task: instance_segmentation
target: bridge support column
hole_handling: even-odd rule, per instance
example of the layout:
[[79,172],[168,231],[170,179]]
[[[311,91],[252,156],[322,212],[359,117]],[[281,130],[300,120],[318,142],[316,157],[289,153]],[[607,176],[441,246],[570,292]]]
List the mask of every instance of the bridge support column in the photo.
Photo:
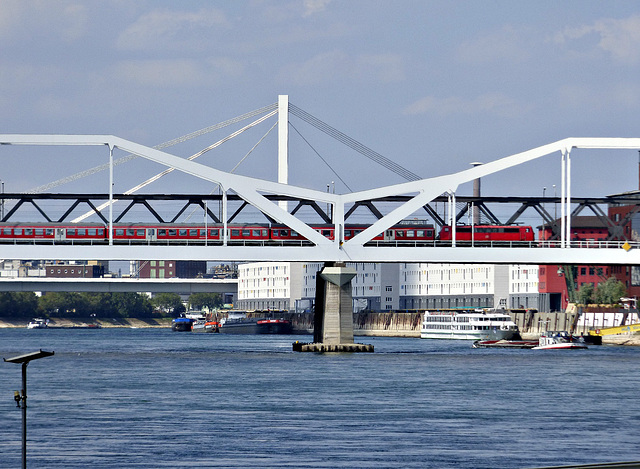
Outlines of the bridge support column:
[[314,324],[314,343],[309,344],[293,343],[293,351],[334,352],[373,352],[373,345],[359,344],[354,343],[353,326],[353,313],[351,281],[356,274],[355,269],[347,267],[344,263],[326,263],[323,269],[319,273],[316,279],[316,298]]

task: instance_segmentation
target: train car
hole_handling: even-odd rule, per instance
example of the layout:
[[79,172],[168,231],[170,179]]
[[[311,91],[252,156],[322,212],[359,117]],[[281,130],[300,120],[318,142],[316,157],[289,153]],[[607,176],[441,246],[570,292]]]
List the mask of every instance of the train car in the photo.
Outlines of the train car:
[[99,223],[92,223],[71,225],[58,223],[35,223],[13,222],[4,222],[0,224],[0,242],[10,242],[14,243],[25,242],[33,243],[45,241],[62,243],[66,242],[79,243],[91,243],[104,241],[106,237],[106,231],[104,225]]
[[194,243],[217,242],[221,241],[222,230],[221,226],[206,226],[199,224],[173,224],[169,225],[163,224],[147,229],[155,230],[155,235],[153,232],[148,234],[153,242],[156,240],[160,243],[164,244],[179,243]]
[[245,224],[247,225],[228,225],[229,234],[228,237],[228,241],[232,243],[243,242],[243,243],[264,242],[268,241],[270,238],[270,229],[269,225]]
[[[534,241],[534,233],[531,226],[511,226],[489,225],[461,225],[456,227],[456,240],[461,241],[471,241],[473,232],[473,241]],[[441,241],[452,241],[452,227],[445,224],[442,228],[439,235]]]
[[401,225],[396,225],[385,231],[384,239],[388,241],[406,242],[421,241],[431,241],[435,240],[435,229],[433,225],[423,224],[399,224]]

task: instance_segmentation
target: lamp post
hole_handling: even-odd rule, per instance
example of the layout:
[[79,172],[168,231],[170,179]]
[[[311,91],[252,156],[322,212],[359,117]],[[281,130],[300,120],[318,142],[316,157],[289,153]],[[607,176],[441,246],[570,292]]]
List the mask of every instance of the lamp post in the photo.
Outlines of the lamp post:
[[27,377],[26,372],[29,361],[54,355],[53,351],[49,352],[47,351],[39,350],[38,352],[34,352],[6,359],[3,360],[6,362],[20,364],[22,365],[22,391],[15,391],[14,398],[18,407],[22,409],[22,469],[26,469],[26,458],[27,426],[26,422],[27,412]]

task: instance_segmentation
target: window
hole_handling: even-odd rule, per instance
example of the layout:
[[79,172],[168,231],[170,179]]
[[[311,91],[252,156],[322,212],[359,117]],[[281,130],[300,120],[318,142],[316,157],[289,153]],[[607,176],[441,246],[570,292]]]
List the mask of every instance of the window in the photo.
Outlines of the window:
[[173,237],[177,236],[177,230],[175,229],[169,229],[168,232],[168,236]]
[[187,229],[181,229],[177,231],[179,232],[178,233],[180,237],[186,237],[187,235]]
[[129,237],[133,237],[135,233],[135,230],[133,229],[127,229],[126,232],[126,236]]
[[25,228],[24,231],[25,236],[32,236],[33,234],[33,229],[29,228]]
[[118,236],[124,236],[124,229],[116,229],[115,231],[115,235]]
[[158,229],[158,236],[166,236],[166,229]]
[[240,230],[236,229],[232,229],[231,232],[231,236],[237,238],[240,236]]
[[38,236],[43,236],[44,234],[44,229],[42,228],[36,228],[35,231],[35,235]]
[[393,291],[393,287],[391,286],[386,286],[385,289],[385,291],[389,292]]
[[143,229],[138,229],[136,232],[136,236],[140,237],[144,237],[145,235],[145,230]]
[[198,237],[198,230],[196,229],[189,229],[189,237]]
[[88,229],[88,231],[87,231],[89,236],[96,236],[96,231],[98,230],[94,229]]

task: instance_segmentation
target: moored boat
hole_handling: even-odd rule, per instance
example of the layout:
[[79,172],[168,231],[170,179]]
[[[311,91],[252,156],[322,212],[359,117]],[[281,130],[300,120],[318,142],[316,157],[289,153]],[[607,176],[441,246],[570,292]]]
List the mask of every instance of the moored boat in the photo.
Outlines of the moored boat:
[[532,349],[537,350],[566,349],[586,349],[588,348],[585,342],[581,338],[577,338],[565,331],[553,332],[549,331],[539,337],[539,344]]
[[30,329],[41,329],[48,328],[48,326],[49,320],[42,319],[38,318],[34,319],[28,323],[27,328]]
[[193,319],[184,317],[180,317],[173,319],[171,329],[175,332],[192,332],[192,325],[194,321]]
[[292,325],[290,321],[282,319],[258,317],[248,317],[246,312],[229,312],[227,318],[223,318],[220,322],[219,333],[242,334],[292,334]]
[[517,326],[506,311],[502,310],[480,309],[471,309],[467,310],[450,310],[428,311],[424,313],[421,329],[421,338],[430,339],[449,339],[494,340],[511,339],[518,340],[520,337]]

